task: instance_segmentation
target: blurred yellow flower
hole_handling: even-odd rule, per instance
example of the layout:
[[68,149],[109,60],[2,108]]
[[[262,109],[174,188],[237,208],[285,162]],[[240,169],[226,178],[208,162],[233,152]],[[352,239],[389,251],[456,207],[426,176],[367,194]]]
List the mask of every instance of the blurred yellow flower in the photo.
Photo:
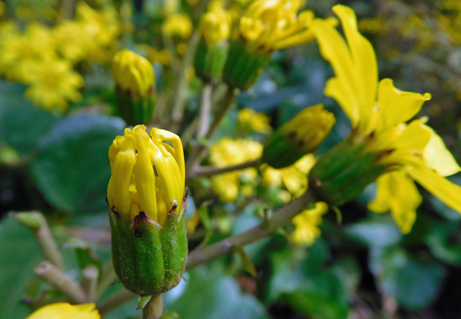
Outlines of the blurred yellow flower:
[[255,112],[252,108],[245,108],[240,110],[238,114],[238,127],[244,131],[248,131],[266,134],[270,133],[272,131],[272,127],[269,125],[270,119],[268,116],[263,113],[259,112]]
[[26,319],[100,319],[101,317],[99,313],[95,308],[95,304],[91,303],[90,304],[72,305],[68,303],[53,303],[40,308],[27,317]]
[[[298,11],[302,3],[300,0],[256,0],[251,3],[244,15],[240,20],[240,37],[256,50],[261,51],[272,51],[303,44],[314,40],[314,36],[309,27],[310,23],[314,19],[314,15],[312,11],[302,11],[298,16]],[[324,21],[330,25],[336,25],[336,19],[328,19]]]
[[339,4],[332,9],[339,17],[346,35],[347,43],[333,27],[321,20],[312,21],[311,28],[318,40],[322,56],[331,63],[336,76],[327,81],[324,94],[335,99],[352,122],[352,131],[347,141],[352,145],[364,144],[366,153],[380,154],[377,164],[386,168],[386,173],[378,179],[376,200],[369,203],[369,208],[376,212],[385,212],[390,210],[400,229],[404,234],[410,231],[416,215],[415,210],[421,200],[412,181],[417,182],[452,208],[461,212],[461,187],[450,182],[443,177],[460,171],[461,169],[445,146],[441,138],[429,127],[424,124],[426,120],[420,119],[405,123],[417,114],[425,101],[430,100],[430,94],[420,94],[401,91],[395,88],[391,79],[383,79],[378,84],[378,69],[375,53],[371,44],[357,31],[356,18],[353,10]]
[[42,64],[44,60],[56,59],[56,54],[54,48],[54,42],[50,30],[44,25],[37,23],[29,23],[23,33],[19,33],[16,28],[10,25],[8,29],[2,30],[5,32],[0,40],[0,64],[8,79],[24,82],[28,82],[31,75],[31,69],[38,65]]
[[162,29],[165,34],[171,37],[176,36],[186,39],[191,35],[193,27],[192,22],[190,18],[187,14],[175,14],[170,16],[163,22]]
[[310,170],[315,165],[315,158],[313,154],[307,154],[292,165],[281,169],[276,169],[266,164],[262,164],[262,182],[265,187],[274,186],[281,187],[279,191],[279,197],[286,203],[302,195],[308,189],[308,180],[307,176]]
[[[223,138],[213,145],[210,150],[211,153],[210,158],[211,163],[218,167],[224,167],[238,164],[257,159],[262,155],[262,144],[252,140]],[[258,173],[255,168],[249,168],[241,170],[234,171],[214,176],[211,179],[215,191],[222,202],[231,202],[236,200],[240,191],[246,197],[252,196],[256,185]]]
[[66,21],[52,29],[52,33],[57,51],[66,59],[74,63],[84,59],[86,56],[88,50],[93,44],[91,39],[86,32],[86,26],[83,22],[75,21]]
[[167,49],[162,49],[160,50],[152,47],[146,44],[141,44],[137,46],[138,50],[142,52],[150,62],[155,63],[157,63],[166,66],[171,66],[171,64],[172,60],[171,55]]
[[231,22],[231,17],[229,13],[223,9],[221,4],[214,2],[210,7],[209,11],[201,16],[199,27],[201,34],[207,43],[214,44],[222,40],[228,39],[230,34]]
[[67,110],[69,100],[75,102],[81,100],[81,95],[78,89],[83,85],[84,81],[82,77],[72,69],[69,63],[61,60],[51,60],[49,61],[43,61],[42,63],[35,65],[33,69],[30,69],[31,75],[26,82],[31,86],[25,91],[25,96],[41,107],[47,110],[58,110],[62,112]]
[[323,202],[318,202],[315,204],[315,208],[305,210],[293,218],[292,221],[295,226],[295,228],[290,235],[289,238],[294,244],[300,245],[311,246],[315,241],[321,234],[319,227],[323,220],[322,217],[328,210],[328,205]]

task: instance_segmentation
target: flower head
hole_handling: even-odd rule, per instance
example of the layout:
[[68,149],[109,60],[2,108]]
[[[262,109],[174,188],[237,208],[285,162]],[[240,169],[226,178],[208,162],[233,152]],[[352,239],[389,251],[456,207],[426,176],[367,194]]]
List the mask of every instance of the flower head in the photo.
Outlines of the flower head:
[[99,313],[95,308],[95,304],[92,303],[90,304],[72,305],[68,303],[54,303],[42,307],[37,310],[27,317],[26,319],[91,319],[100,319],[101,317]]
[[37,64],[30,68],[31,73],[26,82],[31,86],[25,91],[25,96],[41,107],[47,110],[51,110],[56,109],[63,112],[67,109],[69,101],[76,102],[81,99],[81,95],[79,89],[84,83],[83,77],[72,69],[68,62],[61,60],[51,60],[49,61],[44,61],[40,64]]
[[[363,144],[363,152],[370,154],[378,154],[376,164],[385,168],[385,173],[378,180],[377,199],[369,204],[369,208],[379,212],[391,210],[402,232],[409,232],[414,221],[415,210],[421,201],[413,184],[413,179],[452,208],[461,212],[461,188],[443,178],[461,170],[439,136],[421,118],[408,123],[420,110],[424,102],[430,99],[430,94],[421,94],[401,91],[395,88],[391,79],[383,79],[378,84],[378,71],[375,53],[371,44],[358,32],[354,10],[339,4],[332,9],[340,18],[347,42],[333,27],[321,20],[314,20],[311,24],[311,29],[317,38],[322,56],[331,63],[336,76],[328,80],[324,93],[337,101],[351,121],[352,131],[347,141],[352,145]],[[404,190],[408,196],[395,193]]]
[[261,112],[256,112],[250,108],[245,108],[239,111],[237,121],[238,119],[238,125],[243,131],[247,131],[260,133],[267,134],[272,131],[272,127],[269,125],[270,119],[268,116]]
[[175,204],[180,212],[185,188],[185,176],[184,157],[182,144],[178,136],[168,131],[156,128],[152,129],[149,136],[144,125],[137,125],[131,130],[126,127],[124,136],[117,136],[109,150],[109,155],[112,176],[109,182],[107,196],[110,208],[115,211],[127,222],[132,221],[140,212],[144,212],[149,218],[162,226],[167,218],[168,214]]
[[187,14],[174,14],[167,18],[162,25],[162,29],[165,34],[171,37],[176,36],[186,39],[191,35],[193,27],[192,22],[190,18]]
[[117,86],[123,91],[128,91],[134,99],[135,98],[146,97],[152,93],[155,85],[154,71],[152,65],[148,60],[129,50],[124,50],[117,53],[114,57],[112,65],[112,75]]
[[[239,31],[240,37],[254,48],[258,50],[271,51],[303,44],[314,40],[313,33],[309,29],[309,25],[314,17],[312,11],[302,11],[298,16],[297,13],[302,2],[298,0],[256,0],[250,5],[241,19]],[[329,19],[325,22],[331,25],[336,23],[334,19]]]
[[207,43],[214,44],[222,40],[225,40],[229,38],[231,25],[231,18],[228,12],[227,12],[218,4],[216,4],[211,7],[211,10],[201,16],[199,28],[203,37]]

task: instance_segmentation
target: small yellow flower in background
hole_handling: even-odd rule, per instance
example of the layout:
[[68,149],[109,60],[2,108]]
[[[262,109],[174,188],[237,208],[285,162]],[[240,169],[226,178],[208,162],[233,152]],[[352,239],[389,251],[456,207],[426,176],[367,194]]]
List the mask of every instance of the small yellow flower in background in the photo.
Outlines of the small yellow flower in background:
[[64,61],[52,60],[47,63],[46,61],[36,65],[28,71],[32,72],[27,82],[29,86],[24,95],[36,104],[47,110],[58,110],[62,112],[68,109],[68,101],[76,102],[81,99],[81,95],[78,89],[83,85],[84,81],[81,75],[76,72],[71,68],[70,64]]
[[86,27],[83,22],[73,21],[66,21],[52,29],[53,37],[58,52],[65,58],[74,63],[83,60],[86,56],[89,49],[94,44],[90,42],[93,40],[87,36],[86,31]]
[[101,317],[99,313],[95,308],[95,304],[92,303],[90,304],[72,305],[68,303],[57,303],[53,304],[50,304],[40,308],[27,317],[26,319],[100,319]]
[[273,186],[282,187],[279,192],[280,198],[286,203],[287,203],[305,193],[308,187],[308,180],[307,176],[310,170],[315,165],[315,158],[313,154],[307,154],[292,165],[281,169],[276,169],[266,164],[262,165],[262,184],[267,187],[273,185]]
[[171,37],[176,36],[186,39],[191,35],[193,26],[192,27],[192,22],[190,18],[187,14],[175,14],[170,16],[163,22],[162,29],[165,34]]
[[[262,155],[262,144],[252,140],[223,138],[213,145],[210,150],[210,159],[211,163],[218,167],[224,167],[239,164],[257,159]],[[214,176],[211,179],[214,189],[222,202],[231,202],[237,199],[239,192],[242,192],[245,197],[249,197],[253,194],[256,184],[256,180],[258,173],[255,168],[249,168],[241,170],[234,171]]]
[[[415,211],[421,200],[413,181],[415,181],[439,198],[449,207],[461,212],[461,187],[450,182],[443,177],[457,173],[461,170],[439,136],[421,119],[414,120],[407,124],[420,110],[424,102],[430,99],[430,94],[420,94],[401,91],[395,88],[391,79],[383,79],[378,84],[378,71],[375,53],[371,44],[357,31],[356,18],[353,9],[337,4],[333,9],[340,19],[347,39],[347,43],[331,25],[322,20],[314,20],[311,24],[311,28],[319,43],[321,54],[332,66],[336,76],[328,80],[324,91],[325,95],[334,98],[342,108],[351,121],[353,130],[350,135],[340,146],[361,149],[357,156],[376,158],[376,162],[370,167],[382,176],[378,179],[376,200],[369,204],[370,209],[377,212],[384,212],[390,210],[401,231],[405,233],[410,231],[416,215]],[[314,184],[321,188],[325,186],[327,181],[313,179]],[[356,176],[343,191],[349,191],[350,184],[367,176]],[[329,159],[320,157],[317,165],[323,165],[324,160]],[[339,187],[336,182],[328,187]],[[370,179],[363,187],[372,182]],[[317,170],[313,167],[311,174]]]
[[211,4],[208,12],[202,15],[199,26],[201,34],[207,43],[214,44],[222,40],[228,39],[230,34],[231,22],[231,17],[228,12],[223,9],[221,4],[215,2]]
[[117,53],[114,57],[112,65],[112,73],[114,81],[117,87],[124,91],[129,91],[134,98],[139,97],[146,97],[153,92],[155,85],[154,71],[152,65],[148,60],[133,52],[128,50],[124,50]]
[[272,127],[269,125],[270,119],[268,116],[261,112],[256,112],[250,108],[245,108],[239,111],[237,121],[238,119],[238,125],[242,130],[266,134],[270,133],[272,131]]
[[318,202],[315,204],[315,208],[305,210],[293,218],[292,221],[295,226],[295,228],[290,235],[289,238],[292,242],[298,245],[311,246],[315,241],[321,234],[319,227],[323,221],[322,216],[328,211],[328,207],[326,203],[322,202]]
[[146,44],[141,44],[137,46],[138,50],[142,52],[150,62],[160,64],[164,66],[171,66],[172,60],[170,52],[166,49],[162,49],[160,50],[152,47]]
[[[182,202],[185,186],[185,176],[184,155],[181,141],[177,135],[165,130],[153,128],[148,136],[145,125],[137,125],[131,130],[126,127],[124,136],[117,136],[109,150],[109,156],[111,167],[111,178],[109,182],[107,195],[109,204],[121,215],[124,220],[131,221],[142,211],[152,220],[163,226],[175,200],[177,204],[177,210],[181,211]],[[166,141],[171,142],[172,146],[168,145]]]

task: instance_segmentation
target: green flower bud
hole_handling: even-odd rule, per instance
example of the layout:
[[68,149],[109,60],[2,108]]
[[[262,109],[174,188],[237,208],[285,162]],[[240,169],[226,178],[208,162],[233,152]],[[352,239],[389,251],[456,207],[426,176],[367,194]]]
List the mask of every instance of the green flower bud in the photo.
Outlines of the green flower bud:
[[112,67],[112,73],[116,88],[116,102],[119,115],[125,120],[128,125],[146,124],[152,119],[156,104],[156,100],[155,79],[153,67],[149,61],[133,52],[125,50],[117,53],[114,57]]
[[367,186],[375,181],[382,174],[386,171],[389,165],[384,165],[378,162],[383,157],[383,152],[368,152],[366,149],[368,144],[367,141],[354,145],[349,138],[342,142],[320,157],[315,165],[311,170],[309,174],[309,187],[317,197],[320,200],[327,202],[328,204],[338,206],[357,197]]
[[215,43],[209,43],[201,39],[198,45],[194,62],[194,67],[196,74],[200,77],[205,81],[210,82],[220,78],[226,60],[228,48],[228,44],[227,41],[222,41]]
[[334,116],[331,112],[324,110],[322,104],[318,104],[304,109],[288,122],[274,132],[267,140],[264,147],[262,159],[271,166],[278,169],[290,166],[306,154],[314,152],[322,141],[327,137],[336,120]]

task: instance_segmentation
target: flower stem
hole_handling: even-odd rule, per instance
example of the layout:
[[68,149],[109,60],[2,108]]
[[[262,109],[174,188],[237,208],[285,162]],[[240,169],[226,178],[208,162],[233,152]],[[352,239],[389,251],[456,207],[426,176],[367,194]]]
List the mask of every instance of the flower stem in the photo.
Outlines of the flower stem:
[[252,243],[262,238],[270,236],[274,231],[290,222],[292,218],[302,211],[310,202],[314,201],[314,197],[308,190],[305,194],[279,209],[271,218],[266,220],[253,228],[245,232],[225,239],[205,248],[196,249],[193,252],[189,254],[186,266],[186,270],[189,270],[199,265],[225,255],[231,253],[233,245],[242,247]]
[[95,294],[96,299],[98,299],[114,281],[116,277],[116,274],[113,266],[112,259],[113,258],[110,258],[105,265],[102,271],[101,277],[98,284]]
[[34,270],[35,274],[52,285],[57,289],[65,294],[70,298],[72,302],[77,303],[83,303],[87,301],[87,297],[80,285],[64,272],[58,268],[48,261],[44,261],[38,264]]
[[95,265],[91,264],[84,268],[82,272],[82,277],[81,284],[80,284],[87,297],[87,302],[93,302],[95,299],[98,280],[99,275],[99,271],[97,267]]
[[207,141],[207,144],[199,143],[196,146],[186,164],[186,171],[193,170],[194,167],[198,166],[201,162],[207,151],[209,146],[209,142],[213,137],[218,129],[221,122],[224,117],[233,104],[236,97],[236,91],[233,87],[228,87],[227,91],[219,107],[217,112],[214,116],[213,120],[209,129],[205,137]]
[[245,162],[240,164],[223,167],[203,166],[199,166],[195,168],[191,171],[186,175],[186,179],[189,180],[198,176],[211,176],[238,170],[254,167],[261,163],[261,159],[257,159],[251,161]]
[[211,109],[211,104],[212,86],[210,82],[205,82],[202,89],[201,102],[199,117],[198,127],[197,132],[197,139],[205,137],[208,131],[209,127],[209,121]]
[[102,316],[108,313],[117,308],[123,304],[139,296],[136,294],[125,289],[123,289],[113,294],[109,297],[96,306]]
[[149,302],[147,303],[143,309],[143,314],[142,319],[158,319],[162,316],[163,312],[163,295],[161,294],[156,294],[158,295],[153,295]]

